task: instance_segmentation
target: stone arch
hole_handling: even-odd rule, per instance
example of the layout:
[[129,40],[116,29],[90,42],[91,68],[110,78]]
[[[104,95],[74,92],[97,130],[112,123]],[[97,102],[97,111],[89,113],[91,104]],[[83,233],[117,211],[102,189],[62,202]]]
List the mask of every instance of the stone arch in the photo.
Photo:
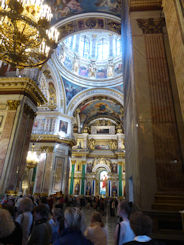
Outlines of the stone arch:
[[102,95],[103,96],[105,95],[116,100],[117,101],[123,106],[123,94],[113,89],[107,88],[96,88],[94,89],[88,89],[83,91],[79,93],[75,96],[74,97],[70,102],[68,106],[67,111],[66,111],[68,115],[72,116],[77,107],[85,100],[93,96],[98,96]]
[[105,168],[109,174],[111,171],[110,167],[104,163],[100,163],[98,164],[97,164],[93,167],[92,172],[97,172],[95,171],[99,168]]

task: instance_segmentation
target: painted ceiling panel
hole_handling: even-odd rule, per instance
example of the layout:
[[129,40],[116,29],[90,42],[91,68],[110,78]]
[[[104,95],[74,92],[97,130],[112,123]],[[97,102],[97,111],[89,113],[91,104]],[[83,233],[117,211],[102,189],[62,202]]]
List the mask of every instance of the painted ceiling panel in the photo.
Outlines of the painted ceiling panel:
[[52,24],[58,22],[64,18],[77,14],[85,13],[90,12],[103,12],[116,15],[116,16],[120,16],[121,6],[121,0],[45,0],[45,2],[51,6],[53,15],[52,22]]
[[81,104],[79,108],[80,108],[80,119],[82,124],[88,123],[90,121],[96,118],[98,118],[102,117],[102,118],[106,117],[115,119],[117,121],[121,121],[122,117],[121,116],[123,111],[123,107],[117,102],[109,98],[104,98],[100,96],[96,96],[98,97],[93,97]]

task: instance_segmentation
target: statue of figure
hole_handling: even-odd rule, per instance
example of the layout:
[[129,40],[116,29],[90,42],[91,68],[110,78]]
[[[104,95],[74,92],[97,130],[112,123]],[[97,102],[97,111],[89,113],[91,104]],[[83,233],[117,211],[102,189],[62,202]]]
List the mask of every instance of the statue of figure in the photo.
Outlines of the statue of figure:
[[113,139],[110,141],[110,148],[112,151],[117,150],[117,140]]
[[76,57],[73,64],[73,71],[76,73],[78,73],[79,65],[79,63]]
[[90,150],[94,150],[95,148],[95,140],[92,138],[88,140],[88,147]]
[[56,91],[54,86],[53,83],[49,82],[49,105],[51,108],[52,106],[54,110],[56,107]]
[[96,73],[96,69],[95,64],[96,63],[92,62],[89,67],[89,77],[95,77]]
[[107,69],[107,75],[108,77],[112,77],[113,75],[114,65],[111,63],[110,63]]

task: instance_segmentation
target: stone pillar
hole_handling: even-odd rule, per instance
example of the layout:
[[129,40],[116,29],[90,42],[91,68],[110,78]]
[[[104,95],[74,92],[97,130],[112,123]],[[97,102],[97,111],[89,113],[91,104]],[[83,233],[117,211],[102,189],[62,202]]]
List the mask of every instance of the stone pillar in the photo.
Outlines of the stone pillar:
[[34,118],[37,110],[37,106],[45,102],[45,99],[39,88],[37,86],[33,81],[27,78],[0,78],[0,119],[1,117],[0,130],[1,133],[0,138],[0,177],[1,175],[0,184],[0,193],[4,192],[8,190],[18,190],[23,174],[26,162],[26,157],[28,149],[33,123]]
[[[182,167],[182,159],[181,146],[178,134],[178,128],[174,106],[173,95],[170,79],[163,35],[164,20],[160,18],[160,11],[144,12],[130,12],[130,19],[132,35],[132,48],[134,60],[132,64],[130,58],[128,63],[124,64],[125,80],[125,122],[126,152],[126,182],[128,185],[128,180],[132,180],[134,189],[133,193],[135,202],[140,208],[145,209],[153,208],[154,199],[159,200],[159,209],[173,209],[181,208],[181,205],[176,205],[179,200],[179,196],[183,195],[184,191],[184,185]],[[173,206],[170,198],[175,198],[176,202]],[[167,202],[163,201],[167,199]]]
[[44,177],[42,187],[42,193],[49,194],[50,194],[51,186],[52,174],[53,170],[53,166],[54,152],[53,153],[54,149],[54,146],[47,146],[46,151],[46,157],[45,164]]
[[171,64],[174,69],[173,75],[175,79],[172,79],[171,83],[173,87],[173,95],[175,103],[176,119],[177,117],[179,135],[182,149],[183,156],[183,169],[184,167],[184,112],[184,68],[183,70],[184,64],[184,19],[182,1],[174,0],[163,0],[163,10],[165,18],[168,36],[169,42],[169,46],[171,54],[172,59]]

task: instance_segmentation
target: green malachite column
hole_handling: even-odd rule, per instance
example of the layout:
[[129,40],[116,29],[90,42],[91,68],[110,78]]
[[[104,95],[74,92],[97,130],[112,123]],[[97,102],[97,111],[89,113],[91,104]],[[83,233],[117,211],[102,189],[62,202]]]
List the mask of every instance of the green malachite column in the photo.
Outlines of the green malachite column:
[[81,195],[84,195],[84,191],[85,177],[85,164],[83,164],[82,167],[82,178],[81,191]]
[[122,167],[123,166],[119,165],[119,196],[122,196]]
[[70,195],[74,194],[73,193],[73,189],[74,179],[74,174],[75,164],[72,164],[71,175],[70,189]]
[[36,177],[36,173],[37,167],[33,168],[32,181],[33,182],[34,182]]

